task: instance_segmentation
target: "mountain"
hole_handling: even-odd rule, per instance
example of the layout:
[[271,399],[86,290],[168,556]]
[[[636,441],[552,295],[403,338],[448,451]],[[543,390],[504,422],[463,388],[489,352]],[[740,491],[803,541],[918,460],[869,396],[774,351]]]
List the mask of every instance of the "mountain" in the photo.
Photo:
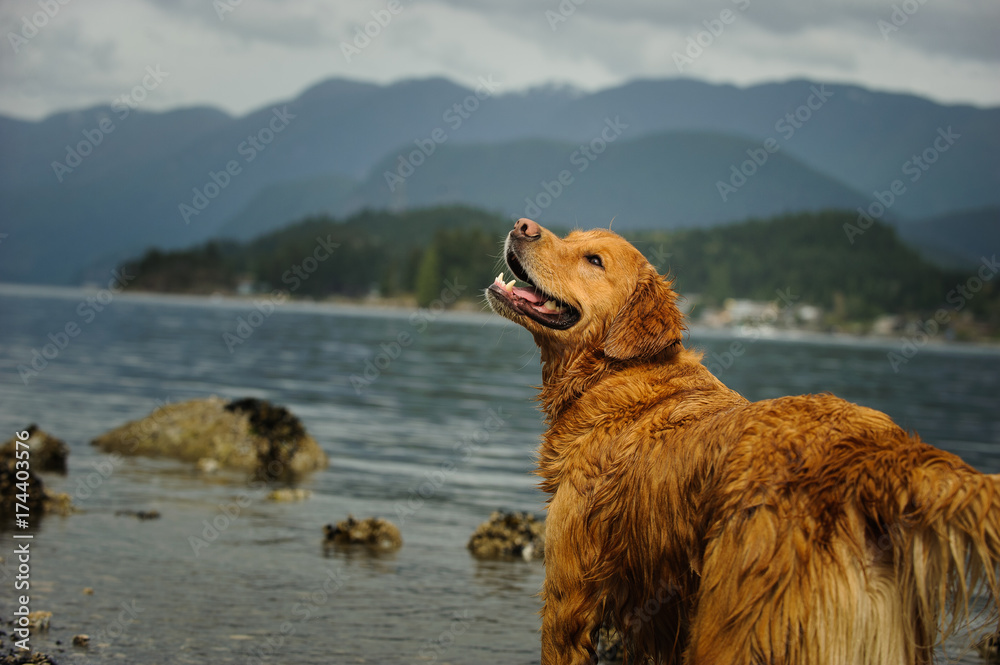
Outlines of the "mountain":
[[736,181],[742,187],[720,193],[716,182],[734,177],[722,164],[738,164],[760,146],[745,139],[714,134],[670,133],[610,144],[592,160],[574,143],[539,140],[518,140],[497,144],[443,144],[407,178],[402,179],[397,154],[374,166],[369,177],[351,188],[346,181],[319,178],[272,186],[220,229],[219,236],[241,239],[281,227],[308,214],[321,211],[334,216],[348,215],[362,208],[385,209],[421,208],[455,203],[480,206],[515,219],[524,215],[566,226],[608,223],[613,217],[620,228],[664,228],[704,226],[755,216],[763,217],[790,211],[853,207],[867,203],[860,194],[786,155],[774,154],[748,178]]
[[901,237],[935,263],[957,269],[968,270],[979,265],[983,257],[991,257],[1000,251],[1000,207],[988,207],[971,210],[965,210],[933,218],[900,223],[897,228]]
[[[384,86],[334,78],[312,87],[296,97],[236,118],[210,108],[192,108],[160,113],[102,107],[59,113],[36,123],[0,117],[0,212],[5,234],[0,280],[63,283],[102,278],[119,260],[148,246],[182,247],[221,235],[244,237],[322,209],[337,215],[386,204],[399,208],[427,202],[462,201],[515,215],[565,168],[575,180],[545,212],[564,217],[565,223],[587,225],[619,215],[622,227],[672,227],[739,219],[750,214],[871,202],[897,179],[906,185],[886,215],[901,219],[933,218],[957,210],[1000,205],[1000,109],[937,104],[914,96],[875,92],[856,87],[796,81],[741,88],[680,79],[638,81],[593,93],[551,87],[516,93],[487,78],[469,88],[441,79],[411,80]],[[777,150],[744,187],[723,202],[716,183],[768,144]],[[383,173],[422,147],[435,146],[402,189],[390,192]],[[616,139],[586,172],[573,173],[569,157],[581,146],[601,146],[609,124],[618,128]],[[913,156],[928,162],[914,168]]]
[[[854,86],[792,81],[741,88],[682,80],[638,81],[583,97],[561,116],[570,127],[578,119],[594,119],[617,114],[632,124],[637,134],[663,130],[692,129],[742,135],[758,141],[773,137],[787,154],[869,196],[887,188],[894,179],[902,179],[910,188],[893,209],[900,216],[923,217],[957,209],[993,204],[1000,195],[995,189],[1000,182],[996,149],[1000,147],[1000,108],[981,109],[965,105],[942,105],[914,96],[873,91]],[[911,185],[912,174],[902,173],[907,162],[927,151],[935,162]],[[933,152],[939,129],[948,132],[959,136],[935,159]],[[974,174],[973,165],[989,169]]]
[[[384,176],[397,166],[391,157],[374,167],[372,174],[358,189],[363,199],[376,207],[402,205],[420,207],[454,202],[473,203],[516,217],[527,216],[569,226],[605,225],[612,220],[623,229],[697,227],[757,216],[768,216],[782,212],[836,207],[849,208],[865,203],[864,196],[780,152],[769,155],[756,143],[742,138],[706,133],[667,133],[609,143],[601,154],[587,153],[577,144],[525,139],[497,145],[443,145],[391,195]],[[738,189],[729,184],[731,168],[749,160],[747,152],[757,150],[768,158],[761,166],[751,163],[751,176],[737,178]],[[724,181],[731,189],[720,194],[717,182]]]
[[351,197],[358,185],[357,181],[342,176],[326,175],[270,185],[262,188],[244,207],[217,230],[217,236],[224,238],[247,239],[284,226],[295,221],[312,216],[339,214],[346,210],[357,208],[357,200]]

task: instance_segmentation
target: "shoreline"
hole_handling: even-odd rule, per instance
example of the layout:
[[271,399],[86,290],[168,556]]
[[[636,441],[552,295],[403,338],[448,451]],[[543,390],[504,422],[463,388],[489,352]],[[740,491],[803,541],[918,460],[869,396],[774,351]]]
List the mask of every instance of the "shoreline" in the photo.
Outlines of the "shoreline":
[[[742,325],[714,326],[692,323],[688,328],[688,336],[704,339],[737,339],[746,343],[767,342],[784,342],[826,344],[857,344],[878,348],[897,349],[911,337],[902,332],[886,334],[821,331],[804,328],[756,327],[756,335],[742,333]],[[288,311],[357,316],[387,316],[393,318],[407,317],[420,309],[412,295],[390,298],[374,297],[356,298],[338,297],[321,300],[287,297],[276,305]],[[110,296],[114,299],[135,303],[154,303],[230,309],[235,310],[245,308],[263,300],[274,303],[270,293],[243,294],[188,294],[151,291],[123,291]],[[0,296],[35,298],[86,299],[107,290],[94,286],[62,286],[0,282]],[[448,318],[475,318],[484,323],[507,324],[505,320],[493,315],[484,301],[459,300],[446,308],[434,310],[436,315]],[[983,339],[971,340],[949,340],[937,334],[917,347],[922,350],[933,349],[1000,353],[1000,340]]]

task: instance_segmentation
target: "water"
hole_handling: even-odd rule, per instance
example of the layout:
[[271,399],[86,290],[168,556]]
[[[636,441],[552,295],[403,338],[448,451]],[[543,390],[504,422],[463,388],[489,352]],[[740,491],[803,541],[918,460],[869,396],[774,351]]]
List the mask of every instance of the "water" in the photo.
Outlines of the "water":
[[[283,304],[230,352],[222,336],[250,317],[254,305],[243,301],[120,295],[98,312],[83,291],[0,286],[0,439],[33,422],[70,443],[69,474],[44,477],[51,489],[73,494],[81,514],[44,519],[31,546],[31,609],[53,612],[50,632],[32,637],[33,646],[56,654],[61,662],[216,663],[537,663],[539,598],[543,570],[540,562],[478,562],[464,548],[476,526],[498,508],[541,512],[543,499],[530,473],[543,421],[532,400],[539,375],[537,353],[528,334],[496,317],[458,313],[414,317],[413,312],[302,304]],[[825,390],[881,410],[985,472],[1000,472],[1000,352],[986,348],[925,347],[896,374],[885,357],[892,345],[829,339],[741,341],[743,351],[719,376],[751,399]],[[93,437],[162,404],[215,394],[228,398],[252,396],[271,400],[295,412],[331,457],[331,466],[302,483],[314,495],[303,503],[275,504],[235,473],[204,476],[173,460],[130,459],[115,465],[87,444]],[[385,517],[401,525],[405,546],[395,555],[375,558],[322,551],[322,526],[350,515]],[[26,386],[16,371],[71,321],[81,330]],[[723,356],[735,338],[695,331],[688,343]],[[144,522],[114,514],[117,510],[158,510],[163,518]],[[10,578],[4,579],[0,615],[9,619],[13,610]],[[89,651],[68,646],[77,632],[92,636]],[[12,546],[2,546],[8,572]]]

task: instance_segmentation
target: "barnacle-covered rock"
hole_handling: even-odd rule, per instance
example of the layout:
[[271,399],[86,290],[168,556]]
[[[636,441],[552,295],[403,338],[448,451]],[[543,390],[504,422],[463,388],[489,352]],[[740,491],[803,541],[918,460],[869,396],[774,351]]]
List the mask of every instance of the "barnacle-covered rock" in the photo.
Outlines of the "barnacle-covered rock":
[[537,520],[531,513],[495,511],[487,522],[480,525],[470,539],[467,547],[474,556],[484,559],[541,559],[544,555],[545,528],[543,522]]
[[351,515],[346,520],[340,521],[336,525],[328,524],[324,527],[324,546],[363,546],[375,552],[383,552],[394,551],[402,546],[402,539],[399,529],[393,524],[384,519],[373,517],[361,520],[355,520]]
[[298,419],[286,409],[261,400],[250,398],[229,402],[217,397],[163,405],[144,418],[127,423],[94,439],[92,444],[109,453],[158,457],[170,457],[198,464],[201,469],[210,459],[222,467],[247,470],[259,477],[268,479],[291,478],[326,466],[329,460],[318,444],[306,431]]
[[[67,469],[67,457],[69,453],[69,448],[65,442],[40,429],[36,424],[32,423],[24,430],[28,435],[27,443],[30,454],[30,466],[33,471],[40,472],[53,472],[65,474]],[[4,443],[0,448],[0,458],[4,459],[15,456],[16,442],[20,439],[15,436]]]

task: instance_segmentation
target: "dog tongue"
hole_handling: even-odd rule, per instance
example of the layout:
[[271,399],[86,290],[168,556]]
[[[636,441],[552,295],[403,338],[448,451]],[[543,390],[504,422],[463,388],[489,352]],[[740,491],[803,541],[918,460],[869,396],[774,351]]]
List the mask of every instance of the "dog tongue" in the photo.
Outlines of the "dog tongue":
[[512,292],[516,295],[535,304],[539,304],[543,302],[543,297],[537,293],[534,289],[528,288],[514,287]]

